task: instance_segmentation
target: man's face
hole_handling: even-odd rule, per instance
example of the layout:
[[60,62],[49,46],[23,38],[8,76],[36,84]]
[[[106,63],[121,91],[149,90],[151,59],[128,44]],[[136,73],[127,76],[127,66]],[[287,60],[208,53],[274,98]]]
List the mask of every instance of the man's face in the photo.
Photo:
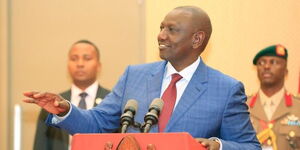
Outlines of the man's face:
[[69,53],[68,65],[68,69],[71,76],[74,82],[88,82],[90,83],[95,81],[97,77],[97,73],[99,68],[100,70],[100,65],[99,61],[97,57],[97,53],[94,47],[93,46],[86,43],[78,43],[74,45],[73,46]]
[[160,53],[160,57],[165,60],[178,63],[179,62],[183,62],[195,56],[190,56],[192,55],[193,47],[192,48],[193,42],[193,35],[195,31],[194,27],[192,25],[192,18],[191,20],[192,15],[191,13],[182,11],[180,10],[173,10],[165,17],[160,26],[160,32],[158,35],[158,41]]
[[259,79],[261,83],[261,85],[271,86],[274,85],[281,83],[283,84],[285,79],[285,75],[287,74],[287,64],[285,59],[279,57],[273,56],[263,56],[259,58],[256,65],[257,67],[257,74]]

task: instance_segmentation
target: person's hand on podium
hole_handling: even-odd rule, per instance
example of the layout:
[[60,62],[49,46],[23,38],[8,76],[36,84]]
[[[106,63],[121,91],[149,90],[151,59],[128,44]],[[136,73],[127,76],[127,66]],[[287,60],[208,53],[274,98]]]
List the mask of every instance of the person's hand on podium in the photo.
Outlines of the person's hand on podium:
[[59,116],[63,116],[67,114],[69,112],[70,108],[70,104],[64,99],[60,96],[56,94],[51,93],[33,92],[26,92],[22,94],[28,98],[23,100],[23,101],[27,103],[32,103],[37,105],[41,107],[50,113],[55,114]]
[[210,139],[200,138],[196,138],[196,141],[203,145],[206,149],[207,147],[207,150],[219,150],[220,148],[220,143],[218,141]]

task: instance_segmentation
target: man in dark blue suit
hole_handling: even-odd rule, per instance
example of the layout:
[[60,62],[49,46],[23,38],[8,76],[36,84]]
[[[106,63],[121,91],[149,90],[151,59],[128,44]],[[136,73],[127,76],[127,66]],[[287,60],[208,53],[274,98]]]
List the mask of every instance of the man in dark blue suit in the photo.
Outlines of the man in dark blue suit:
[[[48,116],[47,123],[65,129],[72,134],[79,133],[104,133],[111,132],[119,127],[122,110],[129,99],[137,99],[139,108],[135,116],[135,121],[142,123],[145,115],[148,111],[148,106],[154,98],[161,97],[166,102],[160,115],[164,117],[166,112],[172,111],[168,119],[162,118],[159,123],[151,128],[150,132],[188,132],[210,150],[217,150],[221,149],[226,150],[252,150],[261,149],[250,121],[244,88],[242,83],[222,73],[207,66],[199,56],[204,50],[210,37],[212,29],[210,20],[208,16],[202,9],[192,6],[178,7],[169,12],[161,23],[158,38],[160,56],[164,61],[141,65],[129,66],[116,85],[111,93],[105,98],[103,102],[92,110],[87,111],[83,111],[72,105],[58,95],[50,93],[27,92],[23,94],[28,98],[23,100],[28,103],[34,103],[42,107],[53,114]],[[140,132],[134,128],[130,127],[127,132]],[[83,119],[81,124],[74,124],[78,121],[78,116]],[[170,102],[170,96],[174,101]],[[171,85],[173,90],[169,91]]]

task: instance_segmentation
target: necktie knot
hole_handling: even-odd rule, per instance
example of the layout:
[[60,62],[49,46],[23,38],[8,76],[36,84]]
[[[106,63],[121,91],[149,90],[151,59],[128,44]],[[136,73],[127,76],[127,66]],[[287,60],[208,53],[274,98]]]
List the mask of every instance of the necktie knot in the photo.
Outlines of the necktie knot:
[[177,83],[181,78],[182,80],[182,76],[180,74],[176,73],[174,73],[173,75],[172,73],[172,78],[171,83]]
[[83,109],[87,109],[85,98],[86,98],[88,94],[85,92],[83,92],[78,95],[81,97],[78,107]]
[[85,92],[83,92],[78,95],[83,99],[85,99],[86,98],[88,94]]

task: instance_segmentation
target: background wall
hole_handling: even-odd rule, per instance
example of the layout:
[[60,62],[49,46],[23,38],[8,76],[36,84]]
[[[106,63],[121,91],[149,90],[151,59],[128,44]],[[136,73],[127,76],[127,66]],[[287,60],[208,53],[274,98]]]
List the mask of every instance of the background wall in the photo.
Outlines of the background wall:
[[296,0],[283,1],[263,0],[265,1],[257,0],[246,1],[232,0],[223,1],[221,0],[212,0],[208,1],[200,0],[147,0],[146,5],[146,61],[149,62],[159,59],[158,55],[157,36],[160,24],[166,14],[175,7],[185,5],[195,5],[205,10],[211,18],[213,29],[212,35],[208,46],[201,56],[207,64],[225,73],[230,75],[243,82],[245,86],[247,94],[251,94],[257,91],[259,83],[256,74],[256,68],[252,64],[252,60],[258,51],[268,46],[275,44],[281,44],[287,47],[289,51],[288,65],[289,73],[286,82],[286,88],[293,93],[297,92],[300,69],[300,52],[299,48],[300,30],[299,31],[300,22],[300,1]]
[[0,149],[3,150],[7,150],[8,134],[8,130],[7,132],[8,126],[8,93],[7,86],[8,88],[7,75],[8,64],[7,61],[7,40],[8,42],[7,35],[7,7],[7,2],[5,1],[0,0]]
[[112,88],[127,65],[160,60],[158,56],[157,42],[156,38],[159,31],[159,26],[165,15],[173,8],[182,5],[195,5],[205,9],[211,18],[213,26],[213,33],[209,44],[202,56],[207,64],[242,81],[245,85],[247,94],[257,91],[258,85],[255,68],[252,64],[252,60],[255,54],[261,49],[272,44],[281,43],[289,49],[289,73],[286,84],[287,89],[295,94],[297,90],[300,66],[298,45],[296,40],[300,38],[300,10],[300,2],[293,0],[286,1],[260,0],[243,1],[237,0],[213,0],[209,1],[199,0],[113,0],[109,1],[101,0],[66,0],[62,1],[58,0],[45,1],[35,0],[18,1],[14,0],[0,0],[0,113],[0,149],[12,149],[12,110],[14,104],[20,103],[23,109],[23,150],[31,150],[35,131],[35,126],[39,108],[35,106],[22,103],[22,92],[30,90],[60,92],[68,88],[70,83],[66,68],[67,54],[69,48],[72,43],[80,39],[88,39],[94,42],[100,49],[103,66],[99,81],[104,87]]
[[[8,35],[5,34],[7,41],[2,41],[8,44],[8,47],[1,50],[1,57],[8,58],[7,62],[1,63],[10,69],[3,68],[7,77],[0,78],[8,81],[8,85],[1,81],[1,85],[5,86],[2,91],[9,94],[6,99],[8,107],[4,109],[9,119],[4,121],[8,123],[6,129],[10,130],[4,138],[8,139],[7,148],[3,149],[13,149],[13,129],[12,131],[13,122],[12,118],[14,104],[21,104],[23,116],[22,121],[23,125],[22,140],[22,144],[23,150],[31,150],[35,133],[36,125],[36,120],[40,109],[36,106],[26,104],[22,102],[24,91],[36,90],[41,91],[49,91],[58,93],[70,88],[70,80],[67,71],[67,54],[70,47],[75,41],[82,39],[88,39],[95,43],[101,51],[102,71],[99,77],[99,81],[103,86],[111,89],[125,69],[126,65],[140,63],[144,62],[144,44],[144,13],[143,5],[137,1],[133,1],[113,0],[109,1],[103,0],[89,0],[85,1],[77,0],[53,0],[49,1],[31,0],[0,0],[6,3],[7,13],[4,25],[9,24]],[[3,133],[1,128],[1,134]]]

